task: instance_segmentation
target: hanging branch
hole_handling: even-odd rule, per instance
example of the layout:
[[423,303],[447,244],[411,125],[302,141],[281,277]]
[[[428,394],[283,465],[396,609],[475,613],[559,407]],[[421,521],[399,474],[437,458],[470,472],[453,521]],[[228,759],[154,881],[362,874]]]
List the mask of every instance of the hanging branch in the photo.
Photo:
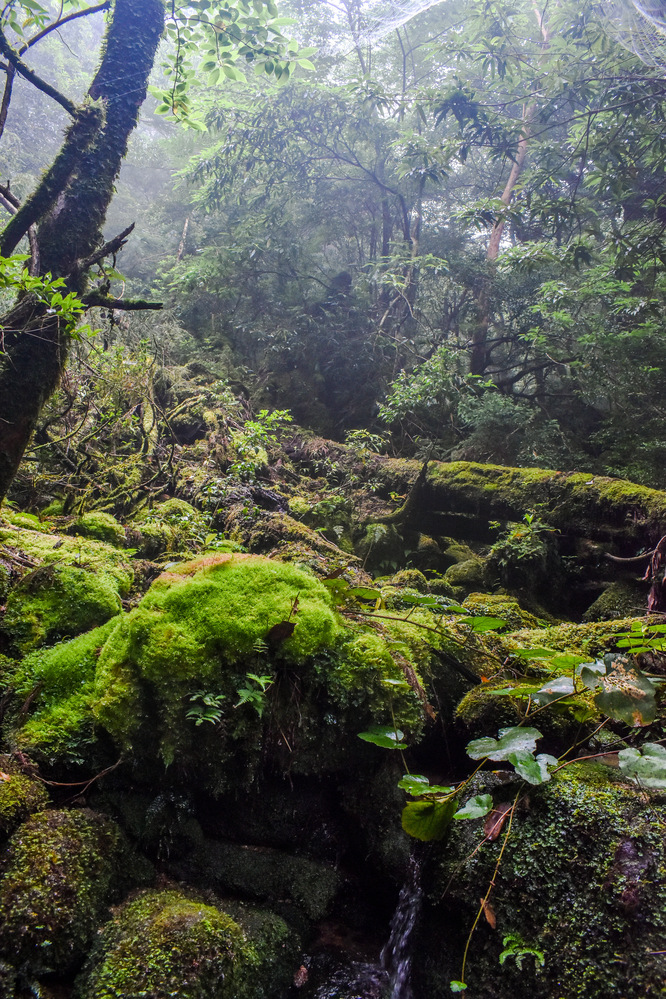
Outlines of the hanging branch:
[[132,300],[118,299],[110,297],[95,291],[81,297],[81,301],[88,307],[99,307],[122,311],[162,310],[165,306],[160,302],[152,302],[141,300]]
[[73,118],[76,114],[76,105],[68,98],[41,78],[23,62],[15,51],[10,46],[0,27],[0,51],[17,72],[36,87],[63,107]]

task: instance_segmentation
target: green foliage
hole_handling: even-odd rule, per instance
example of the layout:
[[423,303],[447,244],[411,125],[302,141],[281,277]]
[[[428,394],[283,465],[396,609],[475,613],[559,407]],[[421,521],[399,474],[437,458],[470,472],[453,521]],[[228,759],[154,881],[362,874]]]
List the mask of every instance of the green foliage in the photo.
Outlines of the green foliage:
[[404,831],[414,838],[424,841],[437,841],[443,838],[456,810],[456,801],[452,799],[447,801],[425,800],[410,802],[405,806],[402,812],[402,827]]
[[618,755],[620,769],[628,777],[634,780],[640,785],[650,789],[661,790],[666,789],[666,750],[663,746],[653,743],[643,743],[640,749],[632,748],[621,750]]
[[656,714],[655,685],[649,678],[630,661],[625,654],[605,655],[603,660],[580,667],[580,677],[585,686],[592,690],[599,691],[594,698],[596,704],[603,713],[630,726],[648,726],[654,721]]
[[527,956],[533,957],[536,965],[543,967],[545,963],[545,958],[543,952],[536,948],[525,943],[518,934],[512,933],[503,937],[503,949],[498,960],[502,966],[509,959],[515,960],[518,969],[522,970],[524,961]]
[[277,410],[270,412],[264,409],[259,412],[255,419],[246,421],[240,429],[232,433],[232,440],[236,453],[236,457],[229,467],[229,474],[245,481],[253,482],[261,468],[268,464],[267,448],[277,443],[280,430],[293,419],[287,410]]
[[[84,336],[93,336],[94,332],[89,325],[79,326],[81,317],[87,308],[78,296],[71,291],[64,296],[61,290],[67,284],[63,278],[53,278],[50,273],[43,276],[30,274],[24,263],[31,258],[24,254],[17,254],[7,258],[0,257],[0,293],[9,293],[13,296],[19,295],[32,295],[35,301],[44,304],[49,311],[58,315],[67,334],[78,339]],[[1,340],[0,353],[4,352]]]
[[223,702],[226,696],[222,694],[212,694],[202,690],[199,690],[190,695],[189,700],[193,705],[187,712],[186,717],[194,721],[197,726],[207,722],[217,725],[222,720],[223,712]]
[[237,688],[238,700],[234,707],[237,708],[244,704],[249,704],[256,712],[261,719],[267,703],[266,695],[268,688],[274,683],[274,677],[270,675],[259,675],[252,673],[247,673],[247,685]]
[[370,729],[358,734],[359,738],[365,741],[386,749],[403,749],[407,748],[407,744],[403,741],[404,737],[404,732],[394,726],[374,726]]

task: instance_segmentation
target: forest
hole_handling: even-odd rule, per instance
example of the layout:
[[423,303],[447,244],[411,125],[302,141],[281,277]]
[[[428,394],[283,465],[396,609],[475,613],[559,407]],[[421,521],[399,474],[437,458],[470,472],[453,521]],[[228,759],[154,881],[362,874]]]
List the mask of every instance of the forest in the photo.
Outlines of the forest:
[[4,0],[0,5],[0,999],[442,999],[457,992],[478,999],[649,999],[666,993],[666,2],[661,0],[254,0]]

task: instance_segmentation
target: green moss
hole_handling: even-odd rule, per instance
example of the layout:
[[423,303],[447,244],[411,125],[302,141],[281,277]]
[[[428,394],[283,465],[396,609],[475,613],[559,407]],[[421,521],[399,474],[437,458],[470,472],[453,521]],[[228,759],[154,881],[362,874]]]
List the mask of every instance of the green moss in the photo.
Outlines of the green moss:
[[89,538],[107,543],[115,547],[124,548],[126,542],[125,531],[121,524],[110,514],[99,511],[93,511],[83,515],[70,529],[71,534]]
[[630,629],[634,618],[625,618],[617,620],[596,622],[585,624],[561,624],[540,630],[518,631],[504,639],[509,648],[515,646],[526,648],[544,647],[560,651],[569,651],[574,653],[588,655],[593,659],[615,648],[614,638],[620,633]]
[[444,576],[444,581],[454,588],[454,592],[459,595],[473,591],[483,590],[487,584],[487,575],[484,562],[480,558],[476,557],[465,561],[456,563],[447,569]]
[[34,702],[35,711],[25,721],[19,716],[9,728],[11,741],[21,750],[41,761],[51,762],[57,758],[63,763],[77,765],[83,763],[95,740],[91,704],[98,656],[108,636],[117,625],[117,620],[111,620],[104,625],[72,640],[47,649],[40,649],[28,654],[14,669],[11,682],[20,702],[36,693]]
[[463,606],[476,616],[487,616],[500,618],[507,623],[509,630],[517,630],[523,628],[539,628],[543,625],[535,616],[522,608],[516,599],[506,594],[471,593],[463,602]]
[[43,531],[43,526],[38,517],[34,515],[22,512],[10,512],[6,510],[3,513],[4,519],[13,526],[21,529],[35,531],[39,532]]
[[[656,796],[647,808],[638,789],[615,780],[612,769],[578,764],[564,769],[550,783],[532,790],[519,806],[497,875],[493,874],[502,840],[478,849],[480,822],[454,823],[446,847],[435,847],[436,858],[426,876],[431,905],[424,919],[415,966],[420,970],[422,994],[439,995],[442,982],[459,977],[463,948],[481,896],[493,876],[495,885],[491,900],[497,920],[497,931],[481,922],[474,935],[468,957],[468,990],[479,999],[492,999],[499,994],[525,999],[537,995],[582,999],[606,999],[610,995],[633,999],[662,995],[665,965],[661,952],[666,924],[666,853],[663,836],[666,808],[663,797]],[[511,933],[543,952],[543,969],[527,955],[521,969],[513,958],[498,964],[503,938]],[[494,800],[511,801],[516,790],[497,788]],[[447,949],[433,946],[444,935],[447,940]]]
[[76,991],[77,999],[159,999],[176,994],[180,999],[263,999],[279,995],[289,983],[296,954],[296,941],[283,922],[269,913],[248,918],[251,933],[214,904],[176,890],[146,892],[121,908],[104,930],[87,969],[79,981]]
[[185,501],[173,498],[142,512],[132,524],[129,535],[131,543],[137,548],[140,555],[146,558],[156,558],[167,553],[183,552],[192,554],[200,549],[208,532],[208,524],[203,514]]
[[49,801],[49,797],[43,784],[23,770],[11,756],[0,756],[0,838],[7,836],[23,821],[30,815],[45,808]]
[[48,642],[75,635],[101,624],[120,613],[122,605],[116,581],[107,573],[93,573],[84,568],[60,567],[49,565],[36,570],[23,578],[10,592],[1,629],[19,650],[26,652]]
[[538,508],[540,519],[564,531],[591,536],[610,536],[620,534],[639,537],[647,524],[659,531],[666,522],[666,493],[626,481],[583,473],[564,473],[559,471],[533,468],[515,468],[466,462],[439,463],[431,461],[428,471],[427,490],[429,508],[472,514],[483,519],[518,519],[528,510]]
[[9,843],[4,875],[0,883],[0,950],[10,960],[38,975],[50,972],[65,972],[76,966],[84,956],[118,884],[124,844],[120,830],[113,822],[87,810],[44,811],[32,816],[16,832]]
[[6,610],[0,625],[0,631],[17,650],[24,652],[66,636],[72,636],[102,623],[118,613],[121,608],[121,598],[127,596],[134,575],[121,552],[109,545],[88,539],[79,539],[29,530],[15,530],[0,526],[0,544],[14,550],[36,565],[14,584],[7,597]]
[[390,580],[390,584],[395,587],[405,587],[413,589],[421,593],[426,594],[430,592],[430,587],[428,581],[422,572],[417,569],[403,569],[393,575]]

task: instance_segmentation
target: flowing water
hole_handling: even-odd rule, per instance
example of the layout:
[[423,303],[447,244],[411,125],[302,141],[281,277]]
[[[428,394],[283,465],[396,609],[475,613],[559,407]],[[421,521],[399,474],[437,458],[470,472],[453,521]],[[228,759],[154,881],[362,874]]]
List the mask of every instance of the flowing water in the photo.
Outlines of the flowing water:
[[321,974],[324,968],[315,958],[312,966],[313,978],[319,981],[312,992],[306,990],[307,996],[313,999],[414,999],[411,983],[412,935],[419,918],[422,901],[420,861],[412,854],[406,881],[400,893],[396,909],[391,921],[389,938],[382,951],[379,963],[334,959],[335,966],[322,979]]
[[411,974],[412,954],[411,937],[420,914],[422,901],[421,878],[421,864],[412,852],[407,880],[400,893],[397,906],[391,922],[389,939],[381,952],[381,962],[389,977],[389,988],[386,999],[413,999],[411,984]]

